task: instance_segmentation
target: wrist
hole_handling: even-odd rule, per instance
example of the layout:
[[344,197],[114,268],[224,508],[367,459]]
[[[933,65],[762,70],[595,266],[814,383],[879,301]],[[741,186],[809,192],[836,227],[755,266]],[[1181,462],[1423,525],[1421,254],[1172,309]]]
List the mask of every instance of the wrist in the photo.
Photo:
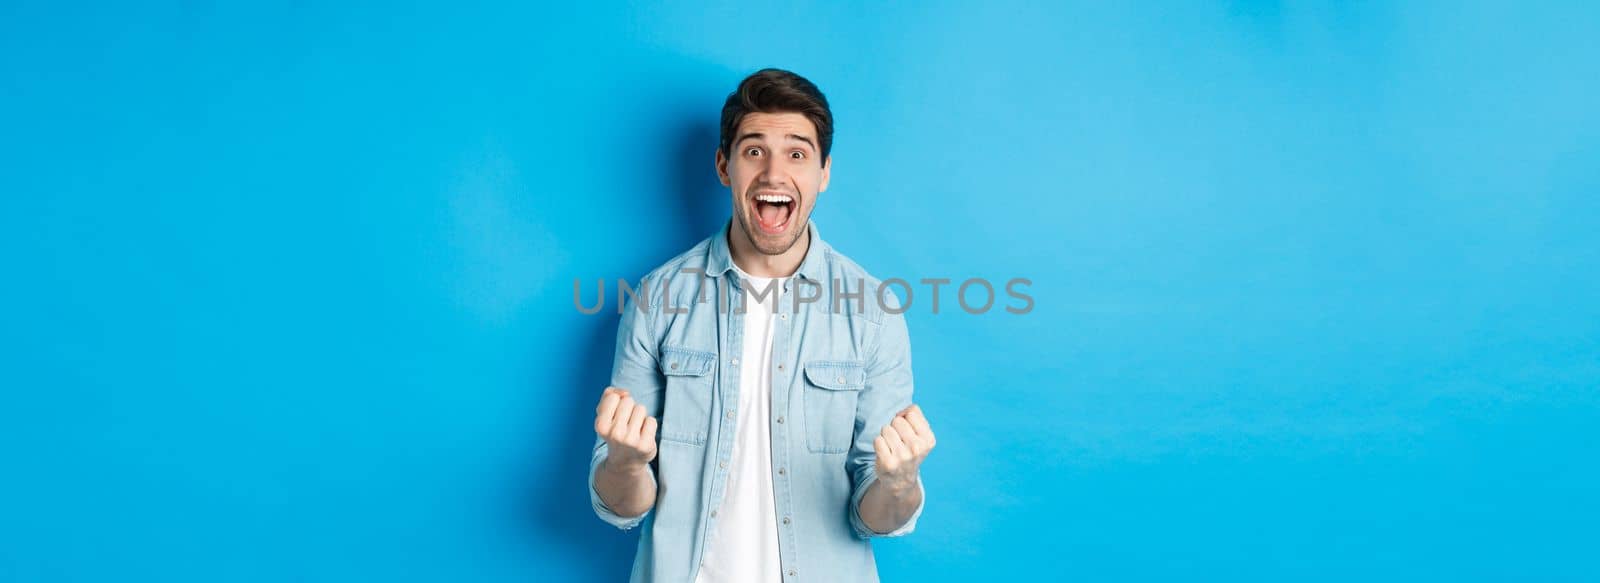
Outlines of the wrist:
[[648,462],[619,459],[614,456],[609,455],[601,462],[601,469],[609,473],[625,476],[638,476],[648,472]]
[[889,475],[879,476],[878,480],[889,494],[899,497],[906,495],[915,490],[919,476],[915,473],[908,475]]

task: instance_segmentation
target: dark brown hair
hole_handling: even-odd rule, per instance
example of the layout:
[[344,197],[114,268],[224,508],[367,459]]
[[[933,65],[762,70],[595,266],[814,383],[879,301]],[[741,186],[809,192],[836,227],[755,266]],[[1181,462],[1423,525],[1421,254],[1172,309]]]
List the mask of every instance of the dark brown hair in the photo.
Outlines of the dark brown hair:
[[821,156],[819,163],[826,164],[831,148],[833,129],[833,118],[826,98],[812,82],[790,71],[768,67],[746,77],[727,98],[722,111],[719,149],[731,159],[731,149],[740,123],[746,114],[754,112],[769,113],[790,112],[799,113],[807,117],[815,127]]

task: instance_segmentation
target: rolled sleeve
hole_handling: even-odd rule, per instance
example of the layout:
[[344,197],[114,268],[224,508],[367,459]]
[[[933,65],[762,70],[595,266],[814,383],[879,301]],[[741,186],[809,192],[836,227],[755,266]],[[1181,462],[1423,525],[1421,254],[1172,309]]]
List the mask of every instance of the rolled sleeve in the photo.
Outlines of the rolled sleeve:
[[[926,502],[925,495],[913,515],[904,525],[888,533],[873,532],[860,518],[859,505],[868,490],[876,481],[876,453],[873,442],[882,430],[900,412],[913,403],[913,383],[908,329],[903,314],[885,314],[867,360],[867,380],[857,404],[856,432],[846,464],[853,481],[848,514],[853,528],[860,538],[900,536],[912,532]],[[919,475],[918,488],[923,488]],[[892,306],[899,305],[896,297]]]
[[[628,390],[631,397],[652,416],[660,416],[662,383],[658,376],[657,365],[657,344],[653,322],[654,313],[648,305],[641,307],[629,296],[625,301],[619,324],[610,385]],[[594,512],[603,521],[624,530],[635,528],[653,511],[653,507],[637,517],[622,517],[606,506],[596,489],[597,471],[609,453],[609,445],[597,435],[588,474],[588,487]],[[641,279],[640,289],[653,284],[649,279]],[[658,480],[653,470],[650,474],[652,482]]]

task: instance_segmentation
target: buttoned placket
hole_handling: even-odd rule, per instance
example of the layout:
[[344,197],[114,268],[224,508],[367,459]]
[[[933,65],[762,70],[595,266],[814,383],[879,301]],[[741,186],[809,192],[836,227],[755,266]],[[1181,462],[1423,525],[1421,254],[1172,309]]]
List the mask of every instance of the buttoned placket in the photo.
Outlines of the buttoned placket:
[[[791,318],[781,299],[790,297],[791,284],[798,275],[784,280],[775,311],[779,311],[779,318],[774,323],[771,367],[775,367],[771,385],[773,418],[770,422],[774,471],[775,475],[772,481],[774,490],[774,506],[782,516],[781,523],[778,529],[780,560],[786,581],[797,581],[797,552],[792,513],[793,507],[790,474],[787,470],[790,465],[789,424],[785,424],[785,412],[790,410],[791,384],[785,365],[797,351],[791,348],[795,330],[800,318]],[[795,305],[791,298],[789,306]]]

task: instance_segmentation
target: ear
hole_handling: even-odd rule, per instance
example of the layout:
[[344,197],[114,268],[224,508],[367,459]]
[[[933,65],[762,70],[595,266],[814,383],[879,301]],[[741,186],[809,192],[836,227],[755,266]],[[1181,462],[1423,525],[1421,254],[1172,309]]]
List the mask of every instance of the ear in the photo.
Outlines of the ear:
[[728,161],[723,152],[720,148],[716,151],[715,160],[716,171],[720,181],[723,186],[731,186],[731,181],[726,168]]
[[830,178],[831,170],[831,154],[825,160],[823,164],[820,183],[818,191],[819,193],[827,190]]

